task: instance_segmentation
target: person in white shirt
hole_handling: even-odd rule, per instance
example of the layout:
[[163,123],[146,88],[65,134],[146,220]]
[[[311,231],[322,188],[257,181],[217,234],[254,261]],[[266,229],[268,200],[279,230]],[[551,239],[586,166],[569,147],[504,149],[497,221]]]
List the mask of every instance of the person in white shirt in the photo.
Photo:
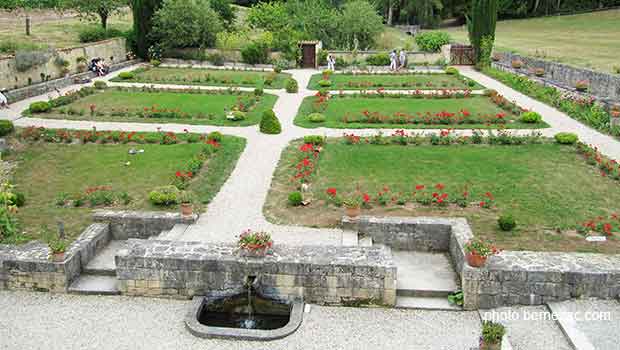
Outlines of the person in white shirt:
[[399,69],[403,69],[406,68],[407,55],[403,49],[401,49],[399,53],[399,62],[400,64]]
[[390,56],[390,70],[395,71],[397,68],[397,55],[395,50],[394,50],[390,53],[389,58]]
[[328,54],[327,62],[328,66],[328,70],[335,71],[335,61],[334,57],[330,54],[329,56]]
[[0,108],[8,108],[8,100],[5,95],[1,92],[0,93]]

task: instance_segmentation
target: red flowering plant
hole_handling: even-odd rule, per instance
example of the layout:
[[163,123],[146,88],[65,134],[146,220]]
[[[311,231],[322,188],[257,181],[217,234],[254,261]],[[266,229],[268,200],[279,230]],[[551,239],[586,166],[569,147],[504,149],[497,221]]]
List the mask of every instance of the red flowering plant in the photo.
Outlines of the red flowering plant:
[[385,206],[393,199],[388,186],[384,186],[381,191],[378,192],[376,199],[377,203],[382,206]]
[[449,204],[448,199],[448,194],[440,191],[443,191],[445,187],[443,184],[439,183],[439,184],[435,185],[435,189],[440,192],[437,192],[433,192],[432,195],[433,199],[432,200],[433,203],[439,206],[446,206]]
[[344,133],[344,143],[349,145],[353,145],[358,144],[361,142],[361,137],[356,135],[352,133],[350,134]]
[[310,179],[316,169],[316,165],[320,154],[320,150],[311,143],[304,143],[298,148],[299,152],[297,156],[297,159],[294,164],[294,174],[292,178],[292,182],[297,182],[301,184],[308,183],[310,182]]
[[244,231],[239,235],[238,246],[241,250],[253,253],[264,253],[273,246],[273,241],[270,234],[266,232],[254,232],[249,229]]
[[181,171],[177,171],[175,174],[175,178],[173,180],[172,184],[178,188],[178,189],[182,190],[186,189],[189,185],[189,183],[193,177],[194,175],[191,171],[185,172]]
[[464,247],[464,250],[468,253],[482,257],[487,257],[498,254],[502,251],[498,249],[498,248],[490,244],[479,239],[474,239],[467,242]]
[[620,218],[617,214],[613,214],[608,217],[599,216],[595,218],[582,223],[576,227],[578,232],[586,236],[597,235],[602,235],[610,237],[614,235],[620,234]]
[[494,207],[495,205],[495,199],[491,192],[486,192],[484,195],[484,197],[479,203],[480,208],[489,209]]

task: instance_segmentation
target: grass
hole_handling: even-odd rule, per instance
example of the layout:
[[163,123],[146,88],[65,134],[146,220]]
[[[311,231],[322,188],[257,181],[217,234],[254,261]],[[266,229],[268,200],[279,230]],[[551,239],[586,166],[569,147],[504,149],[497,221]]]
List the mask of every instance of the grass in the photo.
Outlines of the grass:
[[[144,92],[139,90],[130,90],[110,88],[80,99],[68,105],[53,109],[50,113],[36,114],[37,117],[57,119],[132,122],[167,123],[202,124],[230,126],[245,126],[258,124],[264,110],[272,109],[277,99],[276,95],[264,94],[259,102],[248,112],[245,120],[239,121],[231,121],[226,119],[226,112],[238,103],[238,98],[244,96],[254,96],[248,93],[231,94],[227,92],[219,93],[190,93],[159,91]],[[140,112],[145,108],[151,109],[154,105],[157,110],[177,110],[182,113],[186,113],[191,117],[185,118],[144,118],[136,115],[126,116],[117,116],[109,114],[118,111]],[[78,112],[82,111],[84,115],[63,113],[71,109]],[[95,116],[90,115],[90,105],[95,105]],[[101,113],[105,115],[96,115]]]
[[[187,85],[230,86],[251,87],[258,87],[270,89],[283,89],[286,80],[291,77],[290,74],[280,73],[253,71],[244,71],[209,69],[187,68],[170,68],[159,67],[155,68],[141,68],[134,71],[135,75],[134,79],[128,79],[124,80],[117,77],[111,81],[146,83],[153,83]],[[271,84],[265,81],[271,79]]]
[[[497,23],[496,40],[496,49],[514,51],[519,53],[605,72],[613,72],[614,66],[619,66],[620,47],[617,43],[620,36],[620,10],[611,10],[575,15],[501,21]],[[464,43],[468,42],[467,27],[462,27],[447,29],[454,40]]]
[[[0,53],[5,54],[9,54],[13,53],[17,50],[28,50],[46,48],[63,48],[83,45],[79,40],[79,32],[85,29],[100,25],[99,23],[85,22],[73,17],[63,17],[52,11],[44,12],[36,11],[31,13],[32,22],[31,27],[31,36],[25,35],[25,16],[0,11],[0,20],[3,24],[0,28]],[[132,25],[132,16],[130,10],[111,17],[108,24],[109,28],[125,31],[131,29]]]
[[[483,89],[484,87],[472,80],[469,86],[469,79],[459,76],[444,74],[417,74],[412,74],[340,74],[331,74],[330,80],[332,84],[326,89],[337,90],[365,90],[383,88],[387,90],[397,90],[462,89]],[[319,84],[322,79],[322,74],[317,74],[312,76],[308,86],[309,89],[318,90],[322,88]]]
[[[313,226],[336,226],[344,210],[325,202],[327,187],[335,187],[341,195],[353,191],[358,187],[373,197],[385,186],[390,187],[390,196],[407,197],[418,183],[431,186],[442,182],[452,197],[466,189],[476,203],[489,190],[496,198],[497,209],[482,209],[473,204],[463,209],[457,206],[445,208],[390,204],[384,207],[374,203],[371,209],[363,209],[363,215],[464,217],[468,219],[476,236],[493,241],[503,249],[549,251],[587,251],[609,253],[618,253],[620,241],[616,236],[606,243],[590,243],[571,229],[583,222],[601,215],[605,216],[620,211],[620,191],[616,182],[610,178],[602,177],[595,167],[590,166],[578,156],[574,147],[548,143],[518,146],[493,146],[483,145],[451,146],[345,145],[332,138],[321,153],[317,172],[312,178],[310,185],[312,201],[308,207],[290,207],[286,205],[288,193],[294,190],[290,180],[298,155],[299,142],[291,144],[284,152],[276,172],[264,209],[266,215],[272,222]],[[502,213],[512,213],[518,224],[518,230],[508,234],[497,229],[497,217]]]
[[384,31],[379,34],[375,39],[375,43],[372,48],[373,50],[386,51],[403,48],[408,51],[413,51],[417,50],[417,46],[413,37],[414,36],[409,35],[398,29],[387,26],[385,26]]
[[[504,111],[490,101],[489,97],[481,96],[474,96],[467,98],[441,98],[417,99],[405,97],[399,98],[395,97],[373,98],[364,97],[342,96],[337,95],[331,97],[327,103],[327,107],[322,114],[326,116],[326,121],[321,123],[312,123],[307,116],[316,111],[314,105],[318,98],[314,96],[305,98],[294,121],[296,125],[307,128],[315,128],[319,127],[356,129],[361,128],[413,128],[417,129],[430,128],[496,128],[497,126],[481,124],[435,124],[431,125],[423,124],[408,124],[344,122],[343,117],[347,114],[351,117],[360,117],[364,111],[373,112],[378,112],[382,115],[392,116],[397,113],[404,113],[411,115],[428,112],[437,113],[444,111],[456,113],[464,109],[470,112],[472,116],[481,115],[493,116]],[[526,124],[515,120],[516,116],[507,113],[507,128],[532,128],[547,127],[545,123],[533,124]]]
[[[199,143],[170,145],[155,145],[149,144],[133,145],[129,144],[103,145],[92,144],[80,145],[69,145],[45,143],[24,145],[15,153],[8,159],[18,162],[12,176],[16,190],[23,192],[26,198],[26,205],[18,210],[16,216],[23,233],[3,243],[16,243],[42,238],[43,227],[56,231],[57,221],[63,221],[69,239],[75,239],[91,222],[91,207],[59,207],[54,203],[59,193],[78,194],[83,192],[87,187],[104,185],[111,186],[114,191],[126,191],[132,198],[132,202],[126,206],[120,205],[113,209],[152,210],[179,210],[174,208],[161,208],[153,206],[148,200],[148,192],[155,187],[169,184],[177,170],[183,169],[188,159],[200,152],[203,145]],[[226,136],[219,150],[206,164],[204,169],[194,178],[188,190],[194,192],[198,202],[207,203],[213,198],[232,171],[245,145],[245,139]],[[130,156],[127,151],[132,148],[145,149],[144,153]],[[132,163],[128,166],[124,165],[128,161]]]

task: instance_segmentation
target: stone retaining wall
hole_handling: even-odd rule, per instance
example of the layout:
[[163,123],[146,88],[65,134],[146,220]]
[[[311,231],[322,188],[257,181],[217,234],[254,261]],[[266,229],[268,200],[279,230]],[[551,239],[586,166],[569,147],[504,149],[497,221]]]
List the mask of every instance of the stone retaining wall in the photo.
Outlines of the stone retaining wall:
[[93,221],[109,223],[112,239],[117,240],[126,240],[130,238],[135,238],[146,239],[152,236],[158,235],[163,231],[171,230],[177,224],[192,224],[196,222],[198,215],[184,216],[180,213],[162,212],[128,211],[100,210],[96,210],[93,215]]
[[236,294],[244,290],[249,277],[255,277],[254,287],[264,296],[290,300],[303,298],[305,302],[337,305],[373,303],[394,306],[396,297],[396,268],[388,249],[375,247],[329,247],[307,246],[300,247],[276,246],[271,254],[263,258],[247,258],[239,256],[234,245],[146,240],[130,240],[126,249],[119,251],[116,257],[117,274],[121,291],[128,295],[185,298],[202,295],[211,296],[223,296]]
[[[493,63],[503,68],[514,71],[534,77],[534,69],[539,68],[543,68],[546,74],[539,80],[573,92],[577,81],[584,80],[589,81],[589,93],[604,101],[620,101],[620,75],[614,75],[571,66],[563,64],[520,55],[508,52],[499,53],[500,60]],[[511,63],[514,60],[520,60],[524,63],[523,67],[517,70],[512,68]]]
[[38,242],[32,242],[21,246],[9,245],[0,245],[0,288],[12,290],[25,290],[59,292],[65,292],[73,280],[79,275],[82,268],[94,255],[96,251],[106,244],[110,238],[107,224],[92,224],[71,245],[65,254],[64,262],[53,262],[49,259],[50,254],[49,247],[45,244]]

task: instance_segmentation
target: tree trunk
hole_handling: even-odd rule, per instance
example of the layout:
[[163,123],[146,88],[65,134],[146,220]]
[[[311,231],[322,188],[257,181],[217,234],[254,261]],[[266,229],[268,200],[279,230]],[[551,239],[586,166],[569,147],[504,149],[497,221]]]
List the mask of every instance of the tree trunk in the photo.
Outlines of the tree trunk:
[[391,1],[388,1],[388,13],[387,24],[391,26],[393,22],[393,6]]
[[31,32],[31,19],[29,15],[27,15],[25,21],[25,25],[26,35],[29,36],[30,36]]
[[99,14],[100,19],[101,23],[103,29],[107,30],[107,26],[108,16],[109,15],[107,11],[100,11]]

